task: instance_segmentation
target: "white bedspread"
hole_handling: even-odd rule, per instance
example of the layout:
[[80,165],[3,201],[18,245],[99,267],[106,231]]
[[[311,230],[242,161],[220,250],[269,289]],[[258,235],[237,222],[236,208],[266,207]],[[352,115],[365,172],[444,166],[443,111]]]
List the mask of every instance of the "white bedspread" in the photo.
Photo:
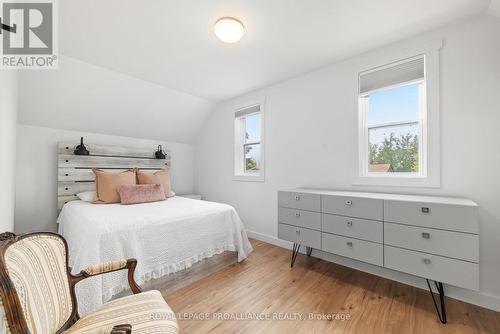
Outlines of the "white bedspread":
[[[233,207],[223,204],[184,198],[176,196],[165,201],[133,205],[107,204],[93,204],[81,201],[71,201],[64,206],[58,218],[59,232],[66,238],[69,248],[69,264],[74,275],[87,266],[120,259],[136,258],[139,262],[134,276],[140,285],[150,280],[184,269],[205,258],[227,251],[238,251],[238,261],[244,260],[252,250],[241,220]],[[128,288],[125,270],[87,279],[78,284],[76,288],[80,314],[83,315],[100,306],[114,295]]]

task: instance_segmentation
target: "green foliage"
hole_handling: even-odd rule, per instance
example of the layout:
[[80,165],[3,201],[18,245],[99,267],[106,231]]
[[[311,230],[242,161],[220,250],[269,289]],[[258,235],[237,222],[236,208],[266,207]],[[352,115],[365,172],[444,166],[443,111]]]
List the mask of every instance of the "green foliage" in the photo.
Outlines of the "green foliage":
[[246,170],[251,170],[256,169],[254,168],[258,165],[257,164],[255,160],[251,158],[247,158],[246,161]]
[[[245,159],[246,163],[246,170],[252,170],[256,169],[257,165],[257,163],[254,159],[250,157]],[[253,147],[249,146],[246,146],[245,149],[245,155],[246,155],[251,151]]]
[[392,132],[388,138],[385,138],[381,144],[370,144],[369,152],[370,156],[370,164],[390,164],[394,172],[418,172],[419,163],[418,158],[418,139],[417,135],[407,134],[401,134],[398,138]]

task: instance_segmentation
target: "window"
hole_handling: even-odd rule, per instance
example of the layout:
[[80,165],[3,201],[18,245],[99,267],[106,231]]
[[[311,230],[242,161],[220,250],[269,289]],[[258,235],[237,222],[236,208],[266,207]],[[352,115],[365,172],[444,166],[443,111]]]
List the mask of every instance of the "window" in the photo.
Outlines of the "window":
[[263,116],[262,103],[258,103],[238,109],[235,113],[235,179],[247,181],[263,181],[264,177],[263,130]]
[[427,132],[426,125],[427,113],[425,63],[425,56],[418,56],[409,59],[360,73],[359,80],[359,173],[360,177],[387,177],[425,178],[427,174]]

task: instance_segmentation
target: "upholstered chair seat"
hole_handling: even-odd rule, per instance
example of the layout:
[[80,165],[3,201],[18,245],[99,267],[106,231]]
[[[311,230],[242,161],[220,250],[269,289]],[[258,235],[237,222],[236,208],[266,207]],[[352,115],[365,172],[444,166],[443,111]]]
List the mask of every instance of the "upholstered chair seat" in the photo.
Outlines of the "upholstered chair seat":
[[88,333],[110,333],[114,326],[122,324],[130,324],[134,334],[144,334],[157,333],[172,334],[177,333],[177,327],[174,314],[158,291],[149,291],[113,300],[106,304],[99,310],[89,314],[80,319],[68,330],[64,332],[65,334]]
[[[88,334],[92,333],[113,334],[153,334],[160,333],[171,334],[179,332],[175,315],[158,291],[141,292],[134,279],[134,271],[137,263],[135,259],[115,261],[86,268],[77,275],[72,275],[68,266],[67,245],[63,237],[54,233],[35,233],[16,237],[13,233],[0,234],[0,277],[2,281],[0,285],[0,295],[8,326],[4,328],[5,332],[15,334],[50,334],[69,333]],[[127,268],[130,288],[134,294],[114,300],[82,318],[78,316],[75,294],[75,285],[83,279]]]

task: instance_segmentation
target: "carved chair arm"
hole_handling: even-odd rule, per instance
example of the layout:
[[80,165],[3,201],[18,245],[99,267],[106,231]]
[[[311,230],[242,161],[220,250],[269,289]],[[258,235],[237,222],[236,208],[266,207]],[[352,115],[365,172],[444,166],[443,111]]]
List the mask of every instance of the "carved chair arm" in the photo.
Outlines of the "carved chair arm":
[[134,278],[134,273],[137,263],[137,259],[129,259],[127,260],[111,261],[106,263],[90,266],[81,271],[78,275],[74,276],[75,284],[83,279],[103,274],[108,273],[114,272],[120,270],[128,269],[128,282],[131,289],[134,294],[140,293],[141,290]]
[[116,261],[112,261],[105,263],[100,264],[87,267],[83,271],[86,275],[91,276],[97,275],[114,271],[126,268],[127,264],[127,260],[121,259],[123,260]]
[[110,333],[111,334],[131,334],[132,332],[132,326],[128,324],[124,324],[122,325],[117,325],[113,327]]

